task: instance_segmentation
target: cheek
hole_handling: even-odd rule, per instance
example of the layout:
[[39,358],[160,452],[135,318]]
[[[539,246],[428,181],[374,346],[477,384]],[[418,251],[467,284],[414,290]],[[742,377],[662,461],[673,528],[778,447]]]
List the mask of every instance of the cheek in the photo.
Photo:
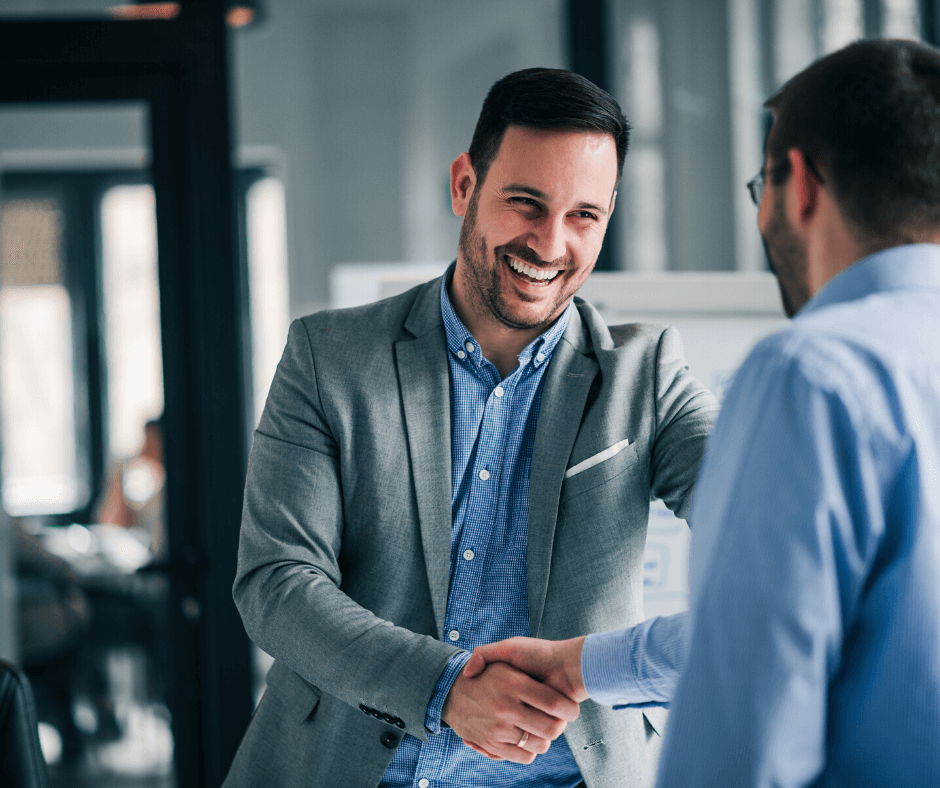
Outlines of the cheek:
[[768,209],[768,200],[764,194],[758,207],[757,220],[757,225],[759,232],[763,235],[765,234]]
[[603,245],[606,227],[602,228],[595,227],[581,234],[574,245],[571,248],[574,255],[576,264],[579,268],[586,267],[592,264],[597,258]]

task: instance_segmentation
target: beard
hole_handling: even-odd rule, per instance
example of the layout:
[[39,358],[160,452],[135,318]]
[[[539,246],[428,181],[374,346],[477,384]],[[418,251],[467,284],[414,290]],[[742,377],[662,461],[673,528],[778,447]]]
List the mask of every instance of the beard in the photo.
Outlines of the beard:
[[805,284],[806,258],[806,250],[805,245],[795,232],[787,220],[782,199],[775,199],[765,231],[761,236],[770,269],[776,276],[784,310],[788,318],[792,318],[809,298],[809,291]]
[[[583,280],[594,266],[590,266],[580,281],[565,288],[559,288],[554,298],[535,314],[512,308],[503,295],[501,283],[501,269],[505,264],[503,259],[505,255],[510,255],[533,266],[562,269],[558,277],[564,276],[567,270],[574,268],[574,261],[568,257],[545,263],[528,246],[512,243],[502,244],[490,252],[486,240],[476,227],[478,194],[476,190],[470,200],[461,228],[459,243],[459,250],[464,262],[463,273],[472,309],[481,318],[492,318],[508,328],[519,330],[527,330],[550,324],[559,312],[574,295]],[[534,303],[539,301],[538,297],[519,292],[517,296],[520,300]]]

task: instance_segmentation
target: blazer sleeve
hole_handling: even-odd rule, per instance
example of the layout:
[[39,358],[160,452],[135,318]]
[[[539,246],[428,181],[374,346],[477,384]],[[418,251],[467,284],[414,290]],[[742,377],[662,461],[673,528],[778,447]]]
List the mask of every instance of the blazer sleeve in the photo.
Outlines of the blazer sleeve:
[[656,430],[652,448],[650,489],[652,497],[662,499],[677,516],[686,519],[691,509],[692,495],[709,434],[718,415],[719,406],[717,400],[707,388],[690,374],[679,333],[673,326],[664,330],[659,340],[656,357],[654,394],[655,398]]
[[343,533],[342,483],[338,449],[326,417],[318,385],[313,350],[305,324],[296,320],[291,327],[286,348],[277,370],[251,450],[241,525],[237,572],[233,595],[249,637],[261,648],[311,684],[353,706],[364,704],[403,719],[407,732],[426,741],[425,715],[435,684],[451,656],[460,650],[381,619],[343,593],[339,560]]

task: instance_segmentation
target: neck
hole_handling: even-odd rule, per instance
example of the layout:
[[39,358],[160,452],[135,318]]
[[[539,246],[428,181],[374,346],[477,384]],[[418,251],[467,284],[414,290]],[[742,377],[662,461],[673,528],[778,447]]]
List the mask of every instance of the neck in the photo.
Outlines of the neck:
[[527,330],[523,331],[487,321],[481,321],[473,326],[464,321],[468,328],[479,343],[483,356],[495,365],[503,379],[513,372],[518,365],[518,357],[524,348],[539,336],[547,327]]
[[881,245],[863,241],[860,234],[855,227],[845,216],[837,203],[824,193],[825,197],[820,200],[819,211],[815,225],[810,232],[807,241],[808,281],[810,296],[814,295],[832,278],[862,258],[896,244],[886,242]]
[[548,329],[555,321],[530,328],[514,328],[506,325],[488,313],[477,298],[471,298],[465,287],[461,287],[456,272],[448,286],[448,292],[454,311],[478,343],[484,357],[495,366],[504,379],[518,367],[518,357],[523,349]]

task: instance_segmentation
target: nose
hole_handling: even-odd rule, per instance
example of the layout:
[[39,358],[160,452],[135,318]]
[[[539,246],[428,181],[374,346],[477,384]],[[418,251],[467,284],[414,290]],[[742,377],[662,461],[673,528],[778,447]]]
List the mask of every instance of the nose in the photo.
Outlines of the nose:
[[566,256],[568,240],[564,214],[556,216],[549,214],[541,218],[527,240],[527,246],[545,262],[551,262]]

